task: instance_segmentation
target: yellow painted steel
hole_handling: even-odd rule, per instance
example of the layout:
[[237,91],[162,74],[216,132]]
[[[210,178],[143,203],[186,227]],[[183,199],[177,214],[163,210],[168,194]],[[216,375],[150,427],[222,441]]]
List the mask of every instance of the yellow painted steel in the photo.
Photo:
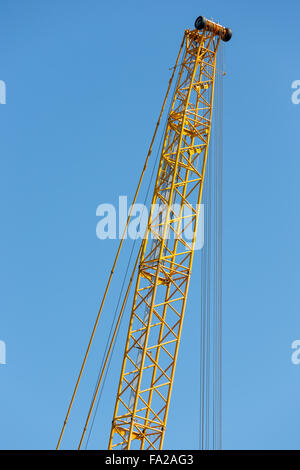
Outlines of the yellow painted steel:
[[[220,40],[216,32],[205,29],[204,31],[190,30],[185,31],[183,55],[175,91],[167,123],[151,207],[159,206],[158,214],[152,212],[149,219],[147,232],[141,253],[127,339],[115,407],[108,449],[162,449],[178,351],[191,273],[204,177],[210,137],[216,64],[216,56]],[[187,236],[192,232],[193,236]]]

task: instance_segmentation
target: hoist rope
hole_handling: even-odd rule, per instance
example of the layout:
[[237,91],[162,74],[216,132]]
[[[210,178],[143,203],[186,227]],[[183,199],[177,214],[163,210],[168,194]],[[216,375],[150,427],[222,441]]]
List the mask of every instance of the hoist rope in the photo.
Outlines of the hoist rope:
[[[117,338],[120,324],[127,301],[129,292],[140,256],[143,245],[143,241],[141,244],[127,289],[119,315],[112,339],[110,339],[122,295],[133,254],[137,239],[135,238],[131,251],[127,265],[118,299],[117,305],[115,310],[114,317],[107,342],[103,358],[102,359],[102,364],[98,376],[94,391],[86,424],[82,434],[79,449],[80,449],[95,402],[101,383],[106,363],[107,365],[107,369],[104,378],[102,387],[100,391],[94,415],[89,432],[86,444],[86,449],[89,442],[99,405],[108,370],[110,365],[112,354],[110,356],[110,352],[113,353]],[[159,150],[158,150],[148,186],[143,206],[143,210],[141,216],[141,220],[143,214],[146,201],[148,197],[150,188],[152,184],[154,173],[157,163],[159,154]],[[107,363],[108,357],[110,362]],[[108,347],[109,342],[110,343],[109,350]]]
[[214,115],[212,132],[203,191],[204,217],[204,244],[201,254],[201,304],[200,327],[200,416],[199,449],[221,449],[222,445],[222,222],[223,161],[222,149],[223,145],[223,73],[224,67],[223,48],[220,44],[217,62],[215,85]]
[[[112,339],[110,339],[122,295],[133,254],[136,243],[136,239],[135,238],[126,269],[118,299],[117,305],[114,313],[114,317],[106,345],[100,370],[98,376],[86,421],[81,437],[78,449],[80,449],[87,429],[98,394],[99,394],[94,414],[86,442],[85,448],[87,448],[94,424],[107,374],[109,369],[112,355],[116,342],[120,325],[121,323],[123,313],[127,302],[128,296],[142,248],[143,242],[141,244],[125,296],[114,331]],[[152,185],[155,168],[157,167],[158,160],[160,155],[168,117],[170,112],[171,105],[173,100],[171,99],[168,112],[165,121],[161,137],[152,171],[144,200],[142,213],[141,216],[141,221],[143,214],[148,198],[150,189]],[[176,65],[172,75],[172,82],[177,69],[177,65]],[[175,93],[177,84],[177,80],[176,78],[173,96]],[[177,64],[181,54],[182,46],[181,46],[179,55],[176,64]],[[103,383],[101,389],[100,388],[102,380],[103,378]],[[108,347],[109,342],[110,343],[109,350]]]
[[111,282],[117,262],[125,237],[134,206],[136,201],[147,166],[152,150],[152,149],[160,123],[161,118],[164,111],[165,106],[173,80],[177,67],[185,39],[185,35],[184,35],[177,58],[176,63],[171,76],[163,103],[155,129],[146,158],[145,162],[138,184],[124,230],[115,258],[109,277],[100,306],[93,328],[84,357],[81,367],[66,415],[58,441],[56,449],[59,449],[60,445],[65,429],[73,404],[77,391],[85,366],[87,359],[95,334],[103,308]]

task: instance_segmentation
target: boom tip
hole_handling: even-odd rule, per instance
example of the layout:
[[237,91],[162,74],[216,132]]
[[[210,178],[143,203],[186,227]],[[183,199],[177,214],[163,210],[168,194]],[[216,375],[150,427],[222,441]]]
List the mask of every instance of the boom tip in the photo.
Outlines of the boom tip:
[[224,42],[228,42],[231,39],[232,35],[232,31],[230,28],[226,28],[218,24],[206,19],[204,16],[198,16],[195,22],[195,28],[199,30],[201,30],[205,29],[212,32],[217,35],[219,35]]

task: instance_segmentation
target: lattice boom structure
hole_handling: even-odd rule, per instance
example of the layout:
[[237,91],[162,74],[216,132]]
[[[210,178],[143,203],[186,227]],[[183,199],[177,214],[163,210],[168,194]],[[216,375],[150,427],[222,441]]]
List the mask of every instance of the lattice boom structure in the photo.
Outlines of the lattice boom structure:
[[159,207],[158,213],[150,216],[141,255],[130,321],[110,437],[109,449],[162,449],[163,442],[186,303],[193,259],[203,184],[210,137],[216,64],[216,55],[221,37],[214,31],[205,29],[201,32],[197,30],[186,30],[182,61],[180,65],[176,87],[167,123],[153,197],[152,204]]

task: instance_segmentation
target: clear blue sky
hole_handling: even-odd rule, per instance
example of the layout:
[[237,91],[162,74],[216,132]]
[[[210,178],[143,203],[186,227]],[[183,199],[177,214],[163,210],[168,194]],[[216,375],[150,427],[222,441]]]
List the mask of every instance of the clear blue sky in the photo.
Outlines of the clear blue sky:
[[[223,353],[224,409],[223,448],[299,448],[300,384],[300,367],[291,364],[291,342],[300,338],[299,249],[299,133],[300,107],[291,103],[291,82],[300,78],[299,43],[300,2],[243,1],[234,0],[209,2],[168,0],[103,2],[98,0],[10,1],[1,3],[0,28],[0,78],[7,84],[7,105],[0,105],[0,207],[1,212],[0,279],[0,338],[7,344],[7,365],[0,365],[0,448],[5,449],[51,449],[55,446],[116,248],[115,241],[101,241],[96,238],[96,207],[103,202],[115,203],[120,194],[132,196],[177,52],[185,28],[191,27],[200,13],[233,28],[233,39],[225,46],[227,75],[224,82],[224,304],[224,349]],[[165,444],[166,448],[198,448],[198,326],[200,321],[199,281],[200,267],[195,263]],[[64,445],[73,448],[78,441],[103,348],[104,335],[116,301],[112,294],[96,339],[96,347],[89,362],[88,379],[83,382]],[[113,373],[108,381],[90,443],[92,448],[106,448],[123,344],[119,341],[112,365]],[[117,292],[118,277],[111,292]]]

